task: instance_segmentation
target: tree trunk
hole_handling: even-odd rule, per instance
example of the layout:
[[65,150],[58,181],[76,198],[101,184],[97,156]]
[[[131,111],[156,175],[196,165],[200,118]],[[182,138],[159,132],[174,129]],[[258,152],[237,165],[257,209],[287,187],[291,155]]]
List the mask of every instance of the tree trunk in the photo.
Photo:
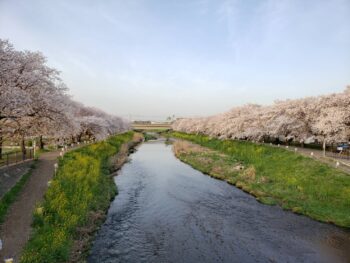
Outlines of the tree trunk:
[[1,127],[0,130],[0,161],[2,158],[2,151],[3,141],[3,137]]
[[82,134],[83,133],[79,133],[77,136],[77,141],[80,143],[81,142]]
[[41,134],[39,137],[39,149],[43,150],[44,148],[43,137]]
[[325,158],[326,154],[326,140],[324,137],[323,144],[323,155]]
[[24,135],[22,135],[21,140],[21,147],[22,157],[24,161],[26,153],[25,140]]

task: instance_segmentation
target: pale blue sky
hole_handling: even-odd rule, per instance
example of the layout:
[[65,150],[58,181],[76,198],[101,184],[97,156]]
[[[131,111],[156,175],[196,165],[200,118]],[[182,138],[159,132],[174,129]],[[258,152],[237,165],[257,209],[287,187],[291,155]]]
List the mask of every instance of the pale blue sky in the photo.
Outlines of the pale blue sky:
[[224,0],[163,1],[159,0],[87,1],[61,0],[57,1],[41,0],[0,0],[0,38],[9,39],[18,49],[41,50],[48,58],[49,64],[59,69],[74,98],[88,105],[99,107],[108,112],[125,116],[132,115],[164,117],[168,115],[185,116],[210,115],[228,110],[232,107],[250,102],[268,104],[277,99],[295,98],[341,91],[350,83],[350,0]]

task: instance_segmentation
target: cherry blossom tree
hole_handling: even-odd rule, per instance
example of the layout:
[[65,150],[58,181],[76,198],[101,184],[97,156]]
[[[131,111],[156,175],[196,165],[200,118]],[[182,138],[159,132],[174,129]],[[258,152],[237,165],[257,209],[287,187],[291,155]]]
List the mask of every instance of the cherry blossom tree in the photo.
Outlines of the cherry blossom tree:
[[191,133],[201,133],[221,138],[243,139],[256,141],[269,140],[276,140],[285,142],[296,141],[302,143],[316,140],[323,143],[325,149],[326,143],[330,143],[345,142],[350,140],[350,86],[348,86],[344,92],[330,95],[293,100],[277,101],[273,105],[263,106],[252,104],[236,107],[225,113],[203,118],[185,118],[177,120],[173,124],[173,129],[179,131]]
[[0,157],[1,155],[1,148],[4,136],[14,138],[20,140],[23,154],[25,154],[25,137],[39,137],[40,144],[42,147],[42,137],[45,136],[53,138],[70,138],[73,140],[85,133],[90,133],[95,139],[104,139],[106,136],[129,129],[128,123],[118,117],[110,115],[100,110],[86,107],[79,103],[74,101],[67,95],[68,89],[59,77],[59,72],[55,69],[47,66],[46,59],[40,52],[22,51],[17,51],[9,41],[0,39]]

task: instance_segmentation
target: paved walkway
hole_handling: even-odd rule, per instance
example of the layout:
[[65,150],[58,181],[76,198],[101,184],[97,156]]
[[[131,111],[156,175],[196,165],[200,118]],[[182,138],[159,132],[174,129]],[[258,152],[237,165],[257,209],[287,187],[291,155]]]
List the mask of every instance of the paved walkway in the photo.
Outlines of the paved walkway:
[[325,159],[332,160],[335,164],[337,161],[339,162],[349,166],[350,169],[350,161],[349,159],[337,157],[337,154],[332,153],[330,152],[326,152],[326,157],[324,157],[324,155],[323,151],[319,150],[310,149],[306,148],[300,148],[297,150],[301,150],[303,154],[304,153],[308,155],[310,155],[313,151],[315,159],[316,158],[322,158],[320,159],[327,158]]
[[2,240],[3,246],[2,250],[0,250],[0,262],[3,262],[5,258],[13,258],[14,262],[18,262],[22,250],[30,236],[31,231],[32,215],[35,205],[43,199],[44,194],[48,188],[47,183],[53,176],[54,170],[54,164],[60,152],[48,152],[50,153],[45,153],[40,156],[39,161],[31,176],[28,180],[24,188],[13,205],[11,207],[3,224],[0,229],[0,239]]

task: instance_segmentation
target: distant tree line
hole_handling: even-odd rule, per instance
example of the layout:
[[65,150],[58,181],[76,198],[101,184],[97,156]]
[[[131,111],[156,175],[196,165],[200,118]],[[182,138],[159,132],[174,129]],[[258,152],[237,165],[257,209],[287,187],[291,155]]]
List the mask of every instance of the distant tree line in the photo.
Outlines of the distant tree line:
[[172,126],[174,130],[190,133],[199,133],[221,138],[250,140],[255,141],[271,141],[309,143],[317,142],[324,145],[332,143],[347,142],[350,140],[350,85],[343,92],[329,95],[292,100],[278,101],[269,106],[264,106],[253,104],[236,107],[225,113],[209,117],[197,118],[190,118],[178,119]]
[[15,140],[19,141],[22,149],[25,153],[25,139],[29,137],[32,138],[38,138],[39,145],[42,146],[42,137],[45,136],[52,138],[69,140],[73,142],[78,142],[84,137],[92,139],[102,139],[111,134],[118,133],[129,129],[129,124],[119,117],[108,114],[98,109],[84,106],[84,105],[71,99],[68,93],[68,89],[61,79],[58,71],[46,64],[46,59],[41,52],[21,51],[15,50],[13,46],[9,41],[0,39],[0,157],[1,155],[1,148],[4,140]]

